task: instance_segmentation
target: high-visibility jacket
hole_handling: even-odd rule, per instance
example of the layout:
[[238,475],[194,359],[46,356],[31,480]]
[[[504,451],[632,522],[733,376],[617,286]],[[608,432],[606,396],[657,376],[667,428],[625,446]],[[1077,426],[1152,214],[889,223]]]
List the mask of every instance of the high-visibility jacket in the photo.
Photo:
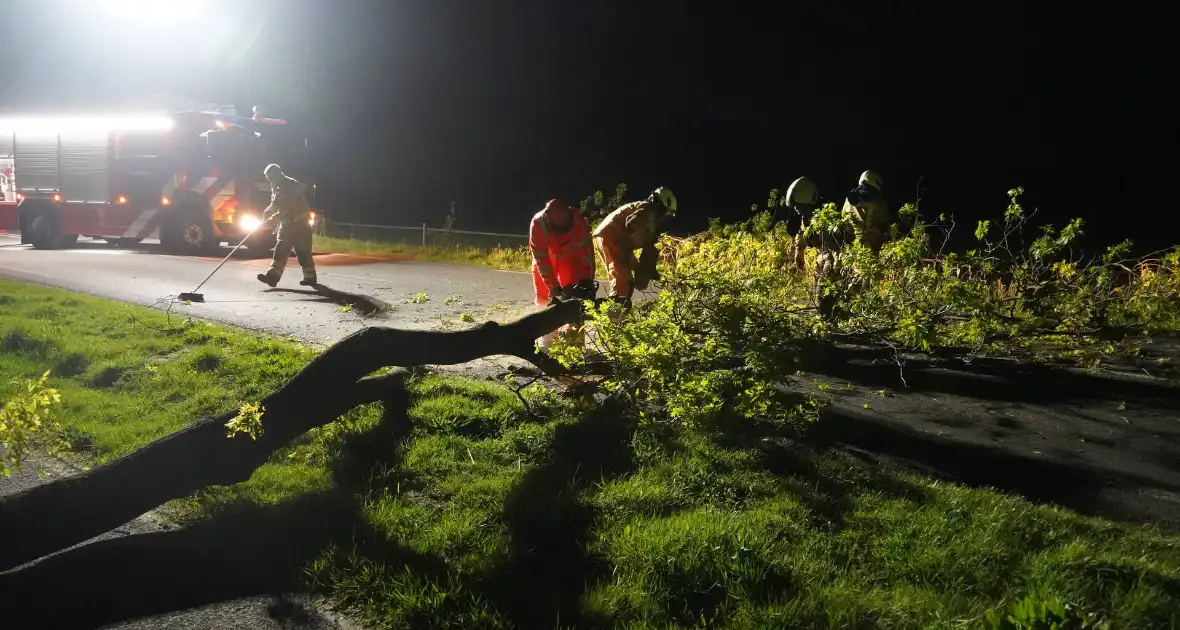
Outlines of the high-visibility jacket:
[[534,215],[530,227],[529,247],[533,258],[533,270],[549,290],[550,295],[558,295],[563,287],[568,287],[582,280],[593,278],[595,269],[594,255],[589,224],[577,210],[571,208],[571,225],[563,232],[556,231],[543,210]]
[[[659,232],[660,223],[667,214],[655,201],[643,200],[624,204],[608,215],[593,232],[601,252],[608,279],[608,295],[615,298],[630,298],[633,289],[644,290],[649,280],[654,276],[657,251],[654,244]],[[649,269],[645,271],[634,253],[636,249],[644,249],[644,259]]]

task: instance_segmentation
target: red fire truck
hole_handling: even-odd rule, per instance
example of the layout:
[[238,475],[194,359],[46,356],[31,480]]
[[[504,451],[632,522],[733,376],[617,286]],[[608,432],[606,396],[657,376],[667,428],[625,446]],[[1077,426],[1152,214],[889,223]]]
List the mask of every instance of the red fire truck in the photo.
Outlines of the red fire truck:
[[[162,117],[112,117],[0,118],[0,230],[20,231],[21,241],[42,249],[71,247],[81,235],[119,244],[133,244],[157,238],[165,250],[185,254],[205,253],[225,243],[238,244],[254,231],[244,246],[265,251],[275,246],[274,227],[259,227],[262,211],[269,202],[269,186],[262,174],[266,163],[279,162],[287,172],[299,175],[302,139],[292,139],[284,120],[241,116],[225,111],[185,111]],[[306,196],[314,204],[314,186],[303,177]]]

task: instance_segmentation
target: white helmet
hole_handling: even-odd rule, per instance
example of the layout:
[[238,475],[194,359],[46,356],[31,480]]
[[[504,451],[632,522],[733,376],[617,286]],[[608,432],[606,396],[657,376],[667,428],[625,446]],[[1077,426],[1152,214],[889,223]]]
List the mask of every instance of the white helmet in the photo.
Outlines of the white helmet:
[[880,176],[871,170],[867,170],[861,174],[857,185],[868,185],[880,191],[882,188],[882,180]]
[[784,201],[787,206],[804,206],[808,207],[818,205],[819,199],[818,189],[812,181],[806,177],[800,177],[791,183],[786,193]]
[[651,195],[660,202],[668,211],[671,214],[676,212],[678,205],[676,196],[674,194],[669,188],[660,186]]

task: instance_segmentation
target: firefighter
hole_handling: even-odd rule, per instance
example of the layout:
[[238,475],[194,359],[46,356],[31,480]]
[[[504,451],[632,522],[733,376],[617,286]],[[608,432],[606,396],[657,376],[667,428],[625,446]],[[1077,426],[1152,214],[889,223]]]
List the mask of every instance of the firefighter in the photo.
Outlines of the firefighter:
[[788,223],[788,233],[792,233],[794,254],[793,259],[794,264],[797,269],[803,269],[805,260],[805,249],[808,245],[816,246],[804,238],[804,232],[820,202],[818,188],[810,179],[804,176],[797,179],[791,183],[782,202],[791,212],[787,219]]
[[882,181],[879,175],[869,169],[861,174],[856,188],[849,192],[842,209],[842,215],[851,225],[851,233],[845,228],[822,234],[815,231],[809,235],[807,244],[817,247],[819,251],[816,262],[817,296],[819,311],[824,318],[833,317],[841,299],[856,291],[857,280],[842,263],[840,249],[854,240],[877,254],[887,237],[890,223],[886,205],[881,194]]
[[531,219],[529,245],[533,259],[532,270],[536,304],[540,306],[550,305],[564,298],[571,297],[575,285],[584,280],[593,280],[595,269],[594,255],[589,224],[576,208],[571,208],[558,199],[552,199]]
[[304,196],[300,182],[285,175],[278,164],[269,164],[263,172],[271,186],[271,200],[264,212],[264,223],[277,219],[279,223],[277,242],[272,263],[267,272],[257,276],[258,280],[272,287],[277,286],[293,249],[304,272],[300,285],[313,287],[318,282],[312,254],[312,231],[309,222],[310,209]]
[[[609,214],[595,230],[593,236],[607,272],[609,285],[608,294],[611,299],[625,307],[630,307],[634,289],[644,290],[651,280],[658,279],[656,264],[658,253],[655,244],[664,221],[677,211],[677,199],[671,190],[666,187],[659,187],[646,199],[625,204]],[[637,259],[634,253],[635,249],[642,249],[641,257]]]
[[860,177],[856,188],[851,191],[845,201],[842,212],[852,223],[857,241],[874,252],[878,252],[889,234],[890,220],[887,207],[881,193],[882,181],[879,175],[867,169]]
[[[557,199],[551,199],[531,220],[529,234],[529,246],[533,259],[532,271],[536,305],[544,307],[574,296],[575,288],[580,282],[593,281],[595,270],[594,252],[591,241],[590,225],[578,210]],[[572,335],[575,343],[582,341],[581,328],[567,325],[536,340],[541,349],[547,349],[559,335]]]

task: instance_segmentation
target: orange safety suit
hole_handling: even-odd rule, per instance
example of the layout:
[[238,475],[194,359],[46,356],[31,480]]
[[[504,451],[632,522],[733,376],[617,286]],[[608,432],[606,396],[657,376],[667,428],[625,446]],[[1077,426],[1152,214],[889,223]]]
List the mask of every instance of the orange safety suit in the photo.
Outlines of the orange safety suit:
[[607,272],[609,285],[608,296],[617,299],[630,299],[635,287],[634,275],[639,268],[639,261],[635,255],[635,249],[653,247],[659,223],[664,213],[658,202],[644,200],[629,203],[621,206],[606,217],[593,233],[596,245],[602,257]]
[[545,211],[538,212],[531,220],[529,246],[533,259],[532,271],[537,305],[546,307],[552,298],[560,296],[563,288],[569,288],[581,281],[593,279],[595,271],[594,251],[591,242],[591,234],[588,222],[576,209],[570,208],[571,224],[562,232],[555,230]]

